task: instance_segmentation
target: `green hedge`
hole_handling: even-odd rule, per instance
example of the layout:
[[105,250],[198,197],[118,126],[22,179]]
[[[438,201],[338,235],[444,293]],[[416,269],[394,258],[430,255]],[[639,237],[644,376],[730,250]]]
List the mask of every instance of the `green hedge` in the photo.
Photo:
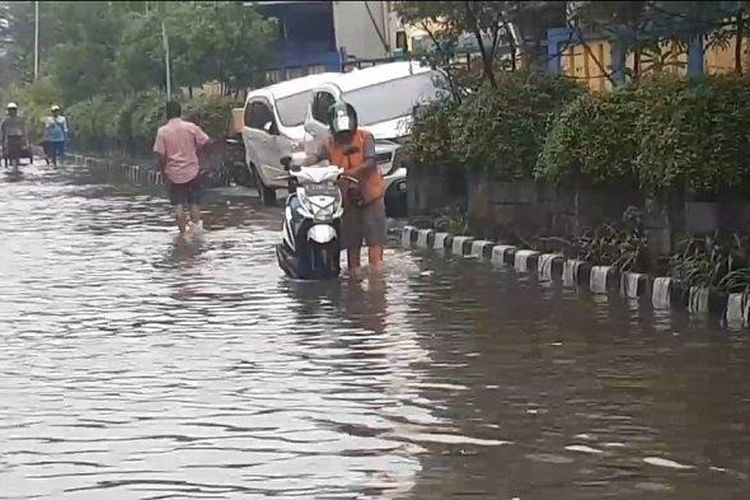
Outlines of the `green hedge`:
[[51,115],[51,105],[60,103],[60,96],[57,89],[48,78],[42,78],[32,85],[24,86],[12,86],[2,89],[1,96],[3,103],[1,112],[5,115],[5,106],[10,102],[16,102],[19,107],[19,114],[25,125],[27,136],[32,144],[40,144],[43,139],[45,126],[44,118]]
[[[118,150],[133,153],[145,153],[149,152],[157,130],[165,121],[165,96],[157,91],[149,91],[121,98],[117,100],[96,96],[71,106],[67,111],[70,124],[77,146],[89,150]],[[208,134],[214,138],[222,136],[226,131],[230,118],[231,108],[238,105],[228,98],[217,96],[202,96],[191,99],[183,100],[183,115],[197,121]]]
[[498,89],[485,85],[464,98],[460,104],[452,103],[431,108],[415,116],[412,137],[412,150],[416,160],[424,164],[449,163],[473,170],[488,169],[500,177],[508,180],[531,177],[553,116],[566,105],[584,92],[583,88],[563,78],[552,78],[537,74],[518,71],[497,74]]
[[[120,152],[133,155],[150,153],[156,131],[165,121],[165,96],[158,89],[121,96],[94,95],[87,99],[67,106],[64,111],[69,123],[73,145],[83,150],[101,152]],[[26,125],[28,137],[32,143],[40,144],[44,136],[44,118],[51,114],[51,104],[61,104],[58,89],[46,78],[32,85],[2,89],[0,97],[4,103],[15,101],[20,107],[19,113]],[[182,98],[184,116],[197,121],[211,137],[218,138],[226,133],[232,107],[242,105],[225,96],[201,96],[191,99]]]
[[711,196],[719,192],[747,185],[750,175],[750,162],[748,134],[750,130],[750,79],[725,76],[690,82],[673,76],[649,80],[602,95],[589,95],[582,97],[570,106],[556,119],[546,140],[536,168],[536,177],[554,182],[569,183],[577,179],[594,186],[630,183],[654,194],[683,189],[700,196]]
[[627,90],[604,94],[584,94],[572,103],[556,118],[543,146],[535,171],[535,176],[557,183],[571,185],[580,182],[598,185],[616,185],[625,182],[634,183],[637,179],[636,157],[638,149],[638,135],[634,124],[639,112],[639,102],[633,91]]

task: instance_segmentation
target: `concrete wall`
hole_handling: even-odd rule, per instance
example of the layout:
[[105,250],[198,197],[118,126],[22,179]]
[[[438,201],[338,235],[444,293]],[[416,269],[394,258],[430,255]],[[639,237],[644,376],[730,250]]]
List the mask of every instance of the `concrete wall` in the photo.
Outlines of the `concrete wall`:
[[709,202],[693,199],[678,192],[662,198],[651,198],[634,189],[618,188],[560,187],[529,180],[504,182],[482,173],[468,175],[465,181],[465,190],[458,189],[456,184],[463,181],[457,178],[451,179],[450,169],[409,167],[409,216],[425,216],[435,210],[446,206],[465,203],[473,236],[493,240],[516,241],[541,236],[573,237],[605,224],[619,224],[626,209],[631,206],[640,209],[652,256],[656,257],[668,255],[675,251],[685,235],[711,234],[715,231],[750,233],[750,201],[740,193],[726,193]]
[[[378,1],[365,2],[333,1],[334,28],[337,48],[345,47],[347,54],[362,59],[369,59],[386,57],[390,55],[384,46],[383,42],[378,34],[379,30],[388,46],[393,49],[396,43],[395,34],[397,18],[391,14],[390,2]],[[374,23],[367,11],[368,6],[375,22]]]

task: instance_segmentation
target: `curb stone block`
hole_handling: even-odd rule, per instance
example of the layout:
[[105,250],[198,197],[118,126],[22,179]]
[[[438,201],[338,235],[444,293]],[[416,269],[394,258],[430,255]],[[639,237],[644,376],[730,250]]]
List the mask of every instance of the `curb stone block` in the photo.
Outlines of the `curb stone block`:
[[750,301],[745,293],[733,293],[728,295],[728,300],[725,314],[724,316],[727,326],[734,327],[747,327],[750,322]]
[[576,259],[566,259],[563,265],[563,285],[569,287],[573,287],[577,285],[579,277],[580,272],[580,268],[584,265],[584,262]]
[[540,281],[552,281],[554,276],[561,276],[564,262],[564,256],[557,254],[543,254],[539,256],[538,265],[538,277]]
[[514,255],[514,268],[516,272],[523,273],[533,270],[537,262],[540,253],[534,250],[522,249],[516,251]]
[[439,232],[434,235],[433,249],[442,251],[449,247],[452,243],[453,236],[449,233],[443,232]]
[[652,306],[656,309],[669,309],[671,305],[672,281],[670,277],[658,277],[654,279],[652,286]]
[[645,274],[629,272],[621,273],[620,280],[620,292],[623,297],[632,299],[636,299],[643,295],[646,289],[647,283],[647,277]]
[[453,239],[451,246],[452,246],[452,254],[458,256],[464,256],[467,254],[467,250],[470,251],[472,242],[475,240],[468,236],[455,236]]
[[611,266],[592,266],[589,277],[589,288],[592,293],[597,294],[607,294],[609,281],[611,281],[610,276],[613,270]]
[[416,233],[416,227],[408,225],[402,229],[402,234],[401,243],[404,248],[410,248],[413,238],[413,234]]
[[515,252],[516,247],[509,245],[496,245],[492,247],[491,254],[491,262],[496,265],[501,266],[508,264],[507,255]]
[[474,240],[471,245],[471,250],[467,257],[476,258],[482,260],[490,260],[492,257],[492,250],[494,243],[490,241],[486,240]]
[[430,229],[421,229],[418,231],[416,243],[417,248],[426,249],[430,247],[430,240],[434,238],[434,231]]

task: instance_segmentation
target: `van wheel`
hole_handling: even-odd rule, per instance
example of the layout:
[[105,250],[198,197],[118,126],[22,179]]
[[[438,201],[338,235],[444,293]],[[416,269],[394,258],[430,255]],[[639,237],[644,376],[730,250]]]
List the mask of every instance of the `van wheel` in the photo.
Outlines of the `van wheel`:
[[276,201],[276,193],[275,189],[269,188],[264,185],[259,175],[255,166],[251,166],[254,179],[258,190],[262,205],[267,206],[271,206],[275,205]]
[[234,163],[230,165],[229,170],[231,172],[231,176],[236,185],[244,187],[251,187],[255,186],[255,177],[251,170],[247,168],[243,161],[243,164]]

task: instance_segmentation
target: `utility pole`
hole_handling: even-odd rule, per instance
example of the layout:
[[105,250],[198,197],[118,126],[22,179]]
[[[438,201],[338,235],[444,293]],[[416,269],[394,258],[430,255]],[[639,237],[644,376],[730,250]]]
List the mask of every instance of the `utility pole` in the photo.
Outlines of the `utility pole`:
[[166,28],[164,21],[162,19],[162,32],[163,42],[165,54],[166,78],[166,85],[167,99],[171,101],[171,80],[170,59],[169,46]]
[[39,2],[35,0],[35,24],[34,47],[34,81],[37,81],[39,72]]

